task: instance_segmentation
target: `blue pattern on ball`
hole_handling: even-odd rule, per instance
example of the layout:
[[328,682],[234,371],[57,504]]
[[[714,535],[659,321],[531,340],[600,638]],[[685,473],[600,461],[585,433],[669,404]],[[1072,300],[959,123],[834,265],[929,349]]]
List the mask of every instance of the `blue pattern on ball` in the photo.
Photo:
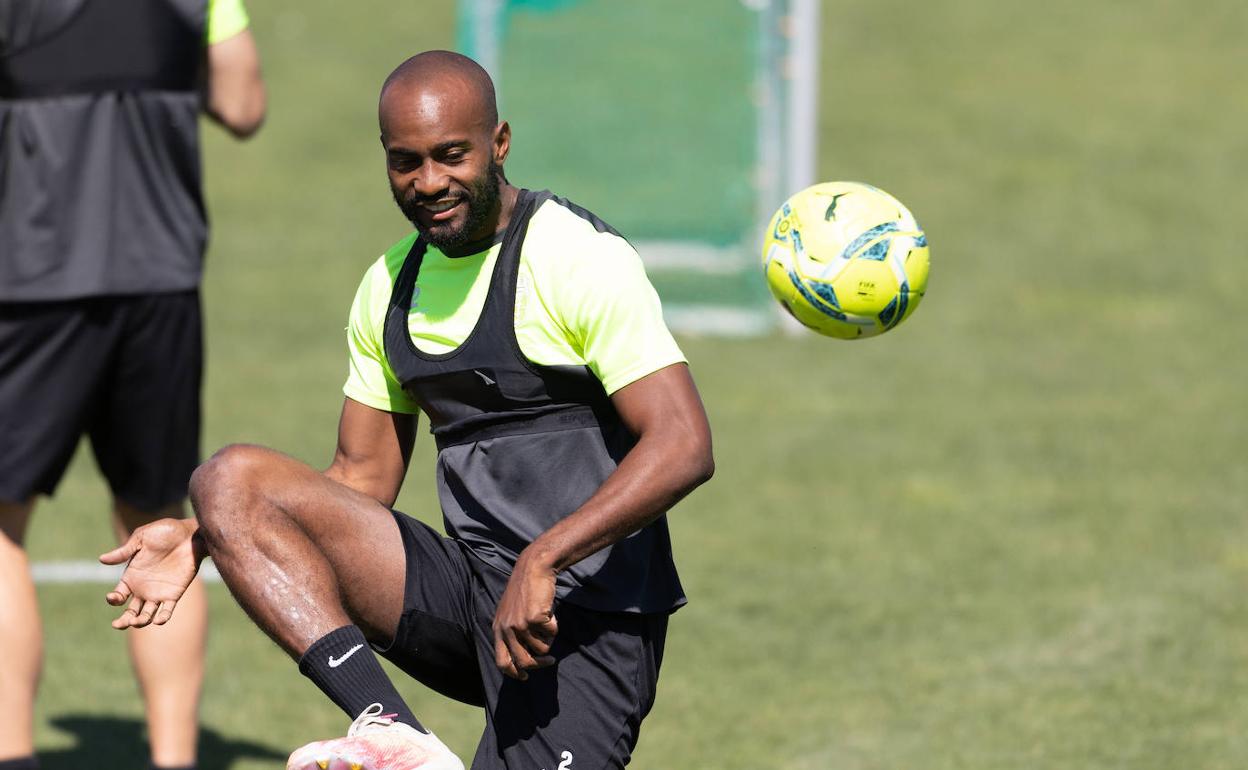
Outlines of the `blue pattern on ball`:
[[856,252],[868,243],[880,236],[887,233],[900,231],[897,222],[888,222],[872,228],[855,238],[843,251],[841,255],[841,259],[849,259],[853,257]]
[[782,206],[781,216],[777,218],[775,226],[773,229],[773,239],[784,242],[788,240],[787,234],[781,231],[782,226],[789,224],[791,230],[792,226],[789,220],[791,213],[791,208],[787,203]]
[[827,283],[815,281],[811,281],[808,285],[811,290],[818,296],[833,307],[839,309],[840,307],[839,301],[833,287]]
[[883,310],[879,313],[878,317],[881,323],[887,328],[894,317],[894,315],[898,305],[898,298],[894,297]]
[[884,326],[886,331],[897,325],[904,318],[908,304],[909,290],[908,281],[903,281],[899,289],[898,296],[889,305],[885,310],[885,313],[896,304],[896,311],[895,315],[890,315],[889,319],[884,319],[884,313],[881,313],[880,319]]
[[887,257],[891,243],[891,238],[885,238],[872,245],[860,254],[857,258],[876,261],[884,261]]
[[[848,321],[847,316],[817,297],[793,270],[788,270],[788,276],[794,286],[811,307],[830,317],[842,321]],[[816,287],[824,287],[824,284],[816,284]]]

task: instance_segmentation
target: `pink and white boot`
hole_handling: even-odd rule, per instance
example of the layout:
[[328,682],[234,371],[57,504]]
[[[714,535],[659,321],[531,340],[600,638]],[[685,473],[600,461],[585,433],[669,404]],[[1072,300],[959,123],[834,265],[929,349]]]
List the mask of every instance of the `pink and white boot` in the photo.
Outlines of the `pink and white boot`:
[[292,753],[287,764],[287,770],[464,770],[464,764],[433,733],[423,733],[407,724],[395,722],[390,715],[382,716],[382,704],[372,704],[352,724],[346,737],[310,743]]

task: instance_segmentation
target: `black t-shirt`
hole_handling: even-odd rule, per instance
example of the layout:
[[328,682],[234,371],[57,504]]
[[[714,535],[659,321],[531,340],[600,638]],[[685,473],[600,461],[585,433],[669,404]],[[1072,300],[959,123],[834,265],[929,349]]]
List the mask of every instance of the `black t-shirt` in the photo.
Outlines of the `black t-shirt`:
[[198,125],[207,0],[0,0],[0,301],[62,300],[90,296],[170,292],[198,287],[207,232],[201,189]]

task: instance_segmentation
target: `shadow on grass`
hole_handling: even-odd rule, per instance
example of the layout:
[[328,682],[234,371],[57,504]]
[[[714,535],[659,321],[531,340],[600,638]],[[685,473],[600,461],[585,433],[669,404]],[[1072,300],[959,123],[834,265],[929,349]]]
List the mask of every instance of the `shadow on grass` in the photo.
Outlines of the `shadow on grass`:
[[[72,748],[38,752],[42,770],[79,770],[90,767],[109,768],[113,770],[142,770],[149,767],[144,723],[137,720],[94,715],[66,715],[51,719],[51,725],[76,737],[76,743]],[[274,760],[279,766],[284,763],[289,752],[250,741],[232,740],[209,728],[201,726],[199,745],[199,770],[230,770],[236,761],[242,759]]]

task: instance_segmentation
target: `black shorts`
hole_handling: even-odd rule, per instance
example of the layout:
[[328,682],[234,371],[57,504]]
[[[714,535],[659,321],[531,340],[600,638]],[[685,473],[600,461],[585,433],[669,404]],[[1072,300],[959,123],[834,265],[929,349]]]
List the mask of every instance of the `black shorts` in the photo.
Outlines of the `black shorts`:
[[491,623],[508,576],[476,558],[466,547],[410,517],[396,512],[407,558],[404,612],[394,640],[381,654],[416,679],[447,696],[485,708],[486,727],[471,770],[585,768],[624,768],[638,739],[641,722],[653,705],[668,620],[668,614],[602,613],[563,603],[555,607],[559,628],[552,651],[556,665],[531,672],[526,682],[506,678],[495,666]]
[[189,477],[199,461],[200,393],[202,374],[202,331],[198,291],[179,293],[95,298],[58,302],[5,303],[0,306],[0,501],[20,502],[37,494],[53,494],[83,433],[89,435],[96,461],[116,497],[143,511],[154,512],[185,497]]

